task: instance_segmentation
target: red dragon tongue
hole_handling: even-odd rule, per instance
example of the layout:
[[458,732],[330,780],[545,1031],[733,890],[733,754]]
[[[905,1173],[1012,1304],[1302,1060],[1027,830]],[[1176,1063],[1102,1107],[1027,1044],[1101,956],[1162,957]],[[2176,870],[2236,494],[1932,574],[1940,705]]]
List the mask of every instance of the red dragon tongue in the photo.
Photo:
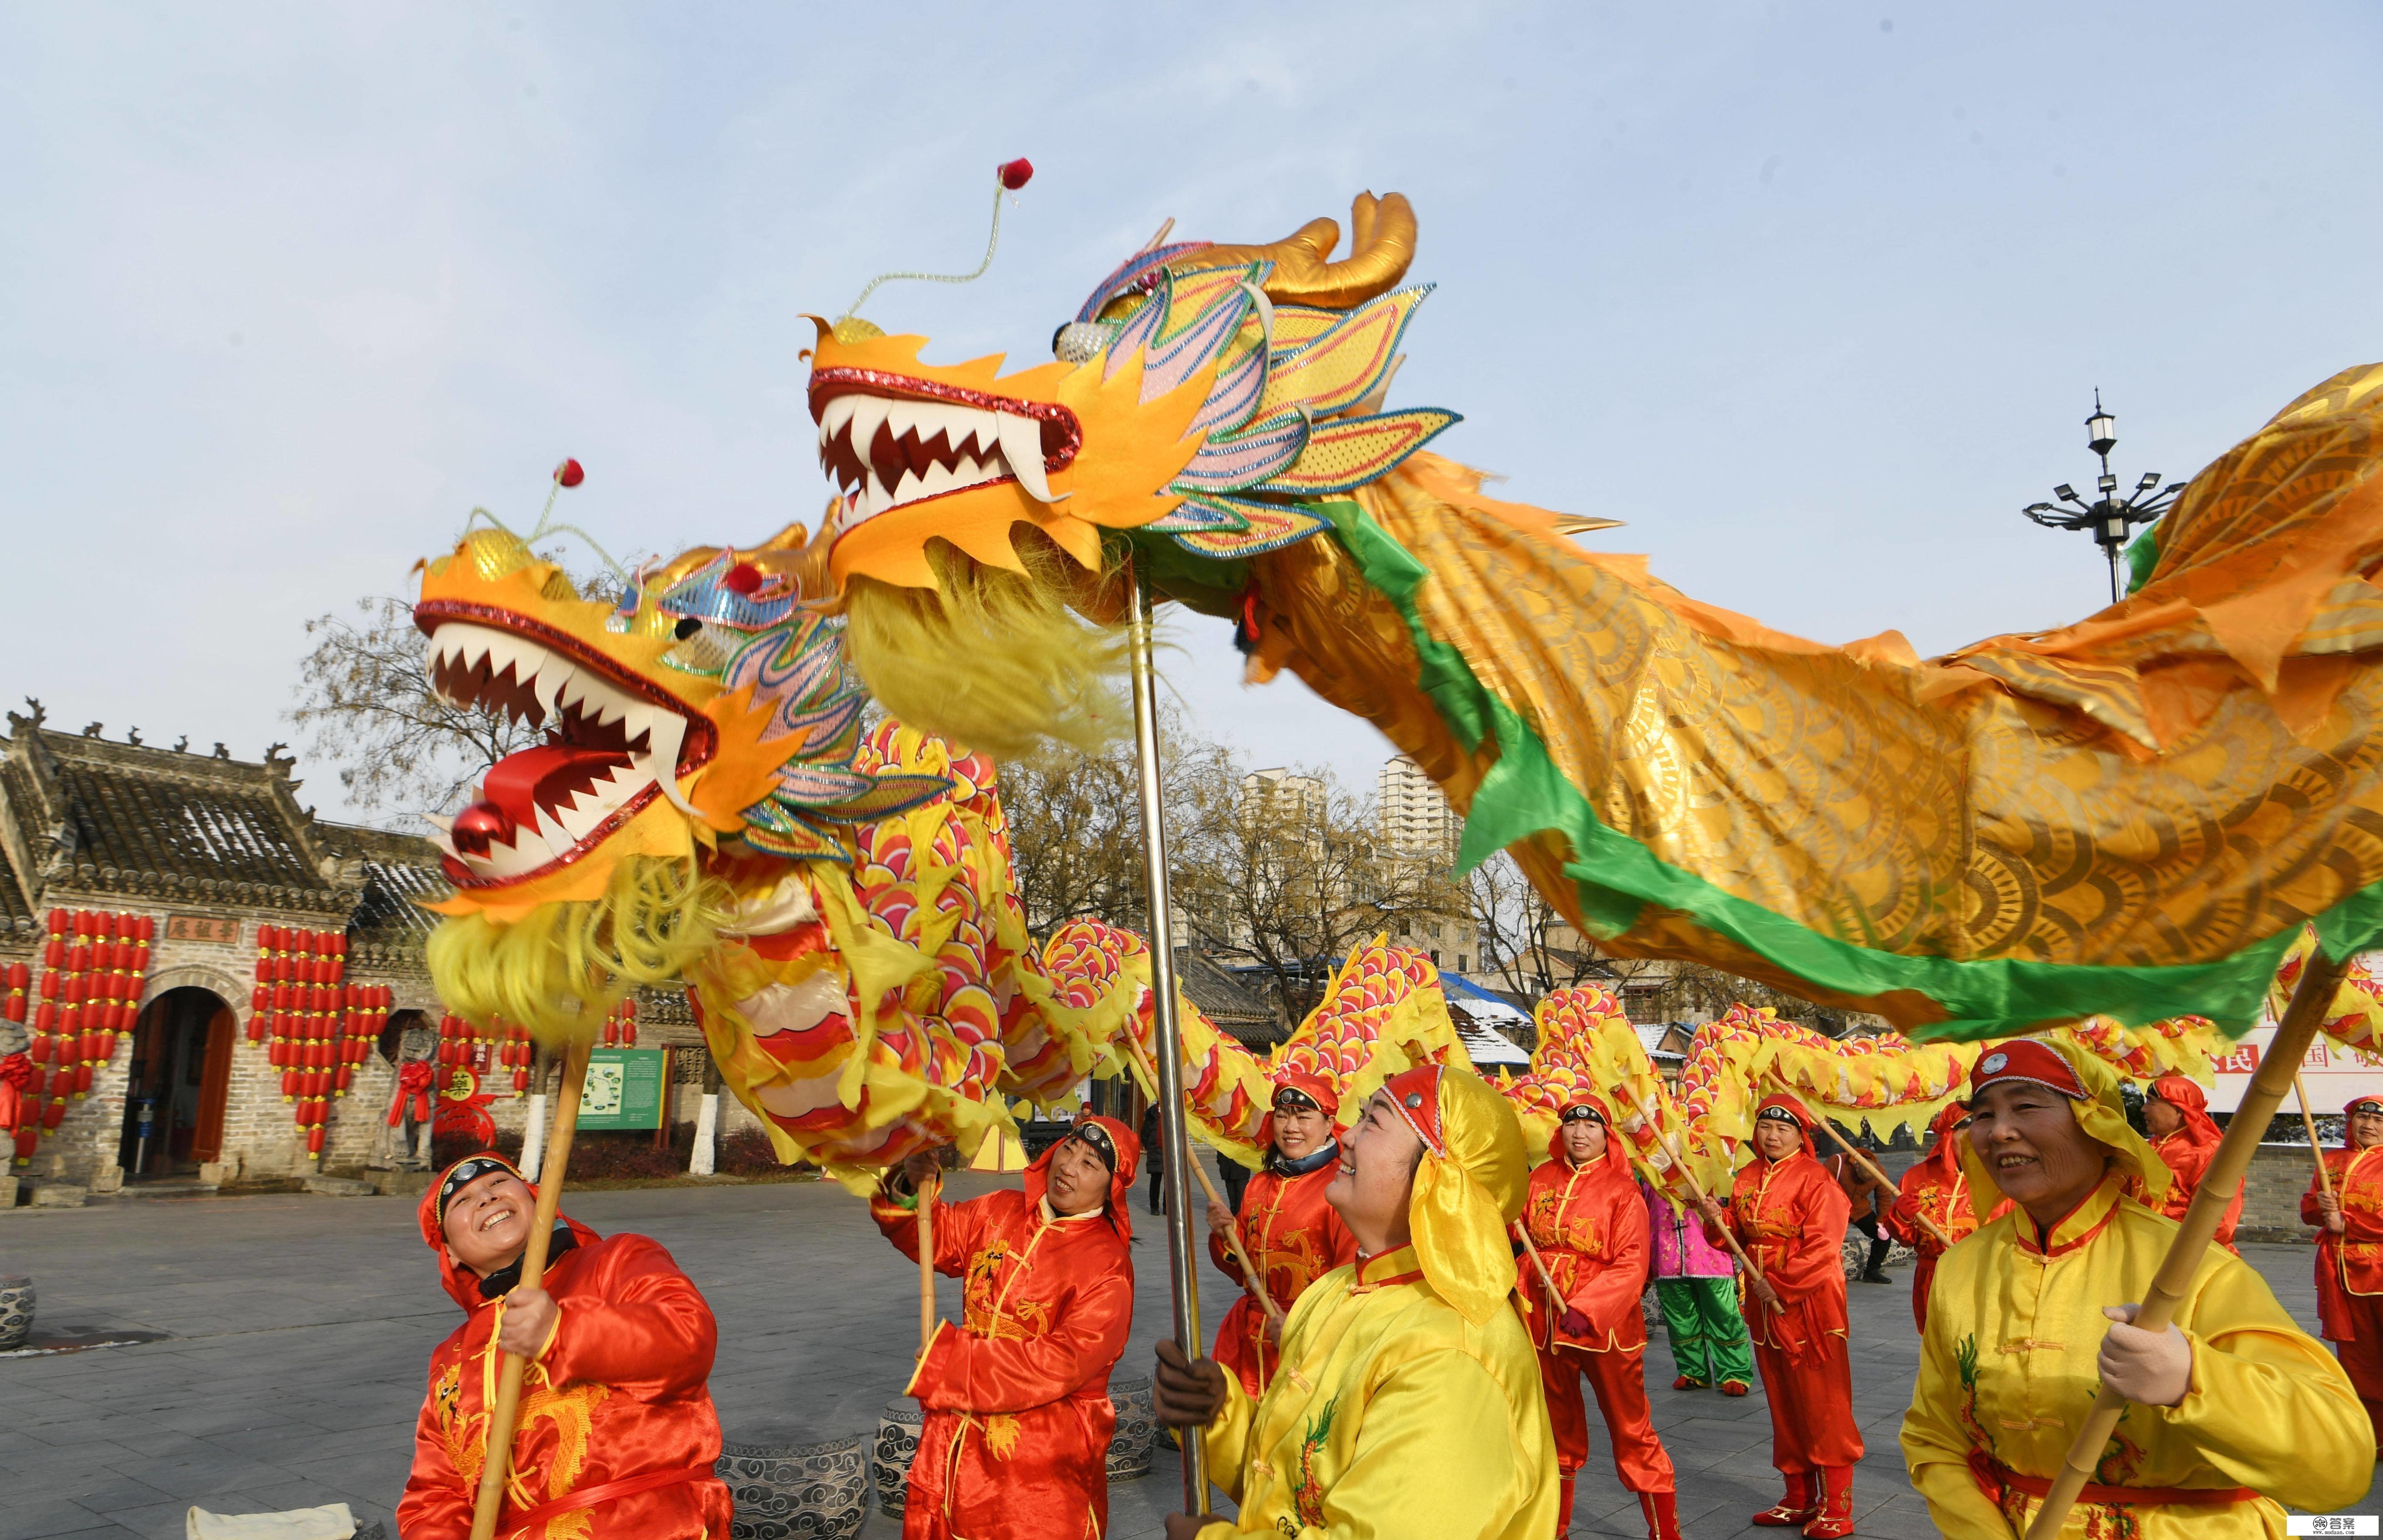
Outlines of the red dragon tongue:
[[565,745],[548,745],[524,750],[500,760],[487,774],[484,788],[485,801],[475,807],[494,807],[511,825],[536,827],[541,809],[549,815],[571,805],[577,795],[591,789],[597,782],[631,764],[628,754],[609,750],[580,748]]

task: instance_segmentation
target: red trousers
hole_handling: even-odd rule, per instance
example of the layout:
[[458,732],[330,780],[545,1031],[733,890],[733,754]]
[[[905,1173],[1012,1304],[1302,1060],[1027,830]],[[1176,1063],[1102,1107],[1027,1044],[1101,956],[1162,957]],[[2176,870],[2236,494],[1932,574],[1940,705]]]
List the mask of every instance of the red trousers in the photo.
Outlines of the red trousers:
[[1793,1474],[1856,1464],[1865,1450],[1850,1404],[1850,1373],[1846,1337],[1830,1332],[1791,1361],[1784,1351],[1756,1340],[1754,1349],[1773,1426],[1773,1466],[1783,1473]]
[[1609,1432],[1616,1474],[1624,1487],[1633,1493],[1671,1492],[1675,1488],[1673,1466],[1653,1429],[1643,1374],[1643,1348],[1597,1352],[1542,1346],[1538,1349],[1540,1374],[1556,1444],[1560,1472],[1567,1481],[1586,1463],[1589,1451],[1589,1435],[1580,1381],[1587,1376]]
[[2356,1337],[2333,1343],[2339,1358],[2368,1415],[2375,1433],[2378,1459],[2383,1459],[2383,1297],[2351,1296],[2347,1307]]
[[1919,1258],[1915,1265],[1911,1287],[1911,1301],[1916,1326],[1924,1337],[1929,1292],[1937,1263],[1937,1257],[1924,1255]]

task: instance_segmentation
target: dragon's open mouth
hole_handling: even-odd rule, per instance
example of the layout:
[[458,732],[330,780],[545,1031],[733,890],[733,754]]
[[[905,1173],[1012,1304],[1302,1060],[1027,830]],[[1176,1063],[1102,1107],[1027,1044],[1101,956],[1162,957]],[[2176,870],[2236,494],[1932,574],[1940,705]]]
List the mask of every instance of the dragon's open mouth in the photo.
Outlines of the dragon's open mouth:
[[1081,426],[1072,411],[1055,403],[1023,400],[877,370],[832,367],[814,370],[810,386],[810,406],[819,425],[821,467],[847,497],[846,527],[903,505],[1001,482],[1013,482],[1040,503],[1056,502],[1046,474],[1071,462],[1081,445]]
[[417,607],[416,621],[430,636],[428,664],[433,690],[456,708],[484,709],[548,731],[545,743],[501,758],[487,774],[481,796],[433,838],[447,853],[444,873],[461,888],[497,886],[533,879],[580,858],[661,795],[689,812],[678,778],[710,759],[716,742],[711,724],[558,631],[488,607],[431,602]]

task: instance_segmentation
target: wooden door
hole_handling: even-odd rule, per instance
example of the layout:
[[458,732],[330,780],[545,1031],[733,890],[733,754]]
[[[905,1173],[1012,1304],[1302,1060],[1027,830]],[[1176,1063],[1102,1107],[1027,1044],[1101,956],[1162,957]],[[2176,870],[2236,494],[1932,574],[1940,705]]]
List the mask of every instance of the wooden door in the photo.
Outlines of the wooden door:
[[221,1161],[228,1084],[238,1030],[237,1016],[229,1005],[220,1004],[207,1029],[200,1100],[191,1157],[201,1164]]

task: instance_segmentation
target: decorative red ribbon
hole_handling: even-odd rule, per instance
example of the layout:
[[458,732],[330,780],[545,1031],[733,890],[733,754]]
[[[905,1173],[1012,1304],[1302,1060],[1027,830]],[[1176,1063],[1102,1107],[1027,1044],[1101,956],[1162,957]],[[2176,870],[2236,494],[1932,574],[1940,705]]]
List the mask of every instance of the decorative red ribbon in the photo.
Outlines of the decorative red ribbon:
[[716,1472],[710,1464],[644,1473],[565,1495],[514,1516],[510,1522],[500,1522],[499,1533],[509,1537],[567,1513],[586,1509],[627,1497],[664,1487],[712,1478]]
[[395,1093],[387,1120],[389,1127],[398,1127],[404,1119],[408,1103],[411,1098],[414,1116],[417,1123],[429,1119],[432,1114],[432,1089],[435,1082],[435,1070],[427,1061],[410,1061],[399,1066]]
[[[2175,1505],[2220,1506],[2254,1500],[2259,1494],[2247,1487],[2221,1488],[2141,1487],[2087,1483],[2075,1499],[2080,1502],[2119,1506]],[[1971,1448],[1969,1461],[1981,1485],[1994,1496],[1996,1487],[2013,1488],[2040,1499],[2049,1495],[2051,1480],[2019,1472],[1981,1450]]]

